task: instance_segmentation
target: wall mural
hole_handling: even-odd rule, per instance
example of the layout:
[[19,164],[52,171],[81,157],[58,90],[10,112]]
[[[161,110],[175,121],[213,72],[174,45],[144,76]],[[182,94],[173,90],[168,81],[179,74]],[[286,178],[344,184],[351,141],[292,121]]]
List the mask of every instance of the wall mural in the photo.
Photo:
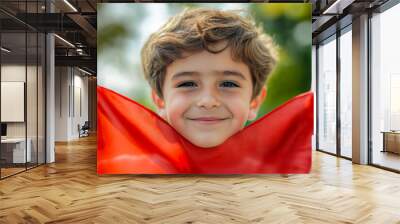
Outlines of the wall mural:
[[111,4],[98,4],[98,156],[97,166],[99,174],[192,174],[309,173],[311,166],[311,137],[313,130],[313,95],[310,91],[311,81],[311,4],[285,3],[167,3],[163,4],[141,3]]

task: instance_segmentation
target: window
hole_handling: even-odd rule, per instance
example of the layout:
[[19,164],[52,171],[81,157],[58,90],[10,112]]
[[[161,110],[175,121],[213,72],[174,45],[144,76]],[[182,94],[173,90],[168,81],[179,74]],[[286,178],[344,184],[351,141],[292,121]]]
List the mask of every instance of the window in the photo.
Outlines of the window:
[[318,113],[318,149],[332,153],[336,153],[336,40],[334,35],[325,42],[319,45],[318,52]]
[[345,157],[352,158],[352,37],[351,26],[349,26],[343,30],[340,39],[340,154]]
[[371,157],[373,164],[393,169],[400,170],[400,76],[400,64],[398,60],[399,57],[400,47],[398,40],[400,39],[400,34],[396,29],[400,20],[400,5],[397,5],[379,14],[375,14],[371,19],[371,27],[372,31],[371,44],[371,70],[371,97],[370,99],[371,109],[370,113],[372,150]]

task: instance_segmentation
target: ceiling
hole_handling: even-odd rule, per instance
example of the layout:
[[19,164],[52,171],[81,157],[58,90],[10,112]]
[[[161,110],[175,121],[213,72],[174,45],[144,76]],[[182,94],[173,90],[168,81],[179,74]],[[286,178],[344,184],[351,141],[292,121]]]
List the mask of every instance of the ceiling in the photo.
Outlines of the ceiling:
[[[61,66],[78,66],[96,75],[96,54],[96,38],[97,34],[96,30],[97,24],[96,0],[47,0],[47,5],[45,0],[30,0],[0,0],[0,21],[2,33],[2,45],[13,50],[1,60],[7,60],[16,63],[24,59],[26,54],[28,59],[35,57],[36,51],[41,49],[44,45],[36,43],[36,38],[33,42],[32,38],[36,37],[37,33],[52,32],[58,35],[55,38],[55,64]],[[25,39],[25,33],[26,29],[28,33],[26,41]],[[28,32],[35,33],[34,35]],[[27,46],[25,41],[28,42]]]
[[[56,65],[60,65],[79,66],[96,73],[96,57],[97,49],[96,45],[97,27],[97,18],[96,3],[137,2],[166,2],[157,0],[153,1],[141,0],[142,1],[93,0],[36,0],[32,1],[20,0],[0,0],[0,22],[4,40],[2,41],[3,45],[10,43],[8,47],[16,49],[14,54],[23,53],[26,39],[22,38],[26,28],[30,31],[49,32],[55,32],[59,37],[55,38]],[[299,1],[295,0],[283,1],[274,0],[266,1],[249,1],[237,0],[237,2],[301,2],[312,3],[313,43],[317,42],[319,38],[324,36],[329,28],[335,25],[338,20],[346,21],[345,18],[351,22],[351,17],[363,12],[376,8],[388,0],[309,0]],[[28,45],[27,52],[33,52],[36,45],[33,43]],[[219,2],[235,2],[235,0],[219,0]],[[168,2],[180,2],[179,0]]]

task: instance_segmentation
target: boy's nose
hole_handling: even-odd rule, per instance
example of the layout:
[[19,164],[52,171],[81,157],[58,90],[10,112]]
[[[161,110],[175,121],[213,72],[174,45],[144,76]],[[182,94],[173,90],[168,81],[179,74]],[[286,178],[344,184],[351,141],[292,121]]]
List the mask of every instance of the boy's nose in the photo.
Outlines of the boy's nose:
[[208,109],[212,109],[220,106],[220,102],[219,101],[214,94],[210,92],[205,92],[207,93],[202,94],[199,100],[198,99],[197,105],[198,107]]

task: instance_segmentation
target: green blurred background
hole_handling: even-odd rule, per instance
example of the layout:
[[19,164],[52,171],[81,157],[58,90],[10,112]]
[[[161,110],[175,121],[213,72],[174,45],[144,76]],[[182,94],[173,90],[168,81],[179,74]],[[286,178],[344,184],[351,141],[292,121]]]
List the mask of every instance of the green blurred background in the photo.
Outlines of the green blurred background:
[[240,9],[254,17],[258,25],[263,26],[265,32],[272,36],[275,42],[279,47],[279,63],[266,82],[267,88],[267,97],[260,110],[258,117],[264,115],[296,95],[311,90],[311,3],[305,3],[172,3],[109,3],[105,4],[98,4],[98,34],[97,38],[98,44],[98,85],[105,87],[131,98],[149,108],[155,111],[155,107],[151,100],[151,89],[143,77],[140,60],[140,51],[147,38],[160,27],[172,16],[189,7],[201,7],[216,8],[224,10],[233,10]]

